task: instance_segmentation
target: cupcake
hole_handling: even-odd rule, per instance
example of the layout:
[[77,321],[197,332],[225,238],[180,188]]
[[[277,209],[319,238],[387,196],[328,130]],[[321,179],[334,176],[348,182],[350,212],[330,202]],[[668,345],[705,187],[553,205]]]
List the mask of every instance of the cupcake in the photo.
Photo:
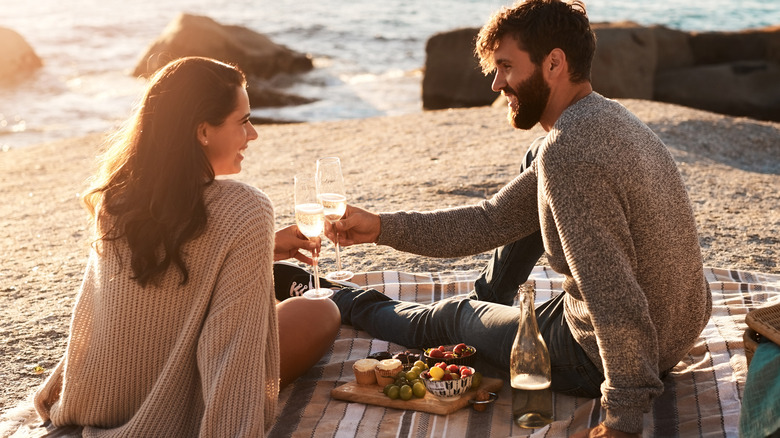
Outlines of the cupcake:
[[397,359],[386,359],[381,361],[376,365],[375,372],[377,382],[381,387],[394,382],[398,373],[404,369],[401,361]]
[[379,361],[375,359],[368,358],[357,360],[352,367],[355,377],[357,383],[361,385],[373,385],[377,383],[376,378],[375,369]]

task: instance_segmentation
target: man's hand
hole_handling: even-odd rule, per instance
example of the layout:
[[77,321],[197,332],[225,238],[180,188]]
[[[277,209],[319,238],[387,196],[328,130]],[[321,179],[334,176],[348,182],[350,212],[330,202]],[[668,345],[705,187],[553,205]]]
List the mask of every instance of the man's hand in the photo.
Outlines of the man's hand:
[[640,434],[632,434],[609,428],[602,423],[595,427],[587,430],[580,431],[570,436],[570,438],[602,438],[600,437],[609,438],[636,438],[640,437]]
[[299,251],[301,249],[307,250],[314,255],[318,255],[321,247],[321,240],[319,237],[311,239],[306,238],[299,230],[297,225],[291,225],[275,232],[274,262],[285,259],[294,258],[304,263],[312,265],[314,260]]
[[345,214],[342,219],[331,224],[326,223],[325,230],[325,235],[331,240],[335,242],[337,232],[340,245],[345,246],[364,243],[375,243],[381,231],[381,221],[378,215],[348,204]]

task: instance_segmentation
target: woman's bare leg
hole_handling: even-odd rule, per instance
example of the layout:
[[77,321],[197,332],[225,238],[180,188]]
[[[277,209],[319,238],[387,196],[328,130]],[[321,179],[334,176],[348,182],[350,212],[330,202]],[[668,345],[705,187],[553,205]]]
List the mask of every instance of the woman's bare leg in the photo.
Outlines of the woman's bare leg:
[[283,388],[305,373],[320,360],[323,355],[330,349],[339,331],[341,323],[339,309],[331,299],[312,300],[301,297],[292,297],[277,304],[280,348],[280,383]]

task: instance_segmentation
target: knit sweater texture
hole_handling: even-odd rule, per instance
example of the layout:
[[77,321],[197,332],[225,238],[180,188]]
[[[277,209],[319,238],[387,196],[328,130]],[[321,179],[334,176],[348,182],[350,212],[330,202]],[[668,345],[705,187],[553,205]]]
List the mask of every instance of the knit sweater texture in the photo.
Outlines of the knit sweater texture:
[[594,92],[566,108],[546,137],[532,165],[490,199],[475,205],[428,212],[401,212],[381,214],[381,232],[377,242],[404,251],[435,257],[456,257],[490,250],[541,230],[549,265],[564,276],[564,316],[576,339],[594,363],[605,373],[601,402],[607,413],[605,425],[630,433],[642,431],[642,414],[649,411],[652,400],[662,393],[664,387],[658,374],[675,366],[692,347],[711,316],[711,295],[705,278],[694,217],[684,184],[671,155],[658,136],[623,106]]
[[75,307],[65,356],[35,396],[36,408],[43,419],[50,419],[55,426],[84,425],[83,435],[89,437],[261,437],[274,422],[279,388],[279,343],[272,273],[274,238],[273,206],[267,196],[257,189],[236,181],[217,180],[207,187],[204,195],[208,217],[205,233],[184,245],[185,261],[189,270],[189,283],[180,286],[181,275],[177,269],[169,268],[159,285],[144,288],[131,278],[129,248],[120,240],[116,252],[109,243],[99,253],[92,249]]

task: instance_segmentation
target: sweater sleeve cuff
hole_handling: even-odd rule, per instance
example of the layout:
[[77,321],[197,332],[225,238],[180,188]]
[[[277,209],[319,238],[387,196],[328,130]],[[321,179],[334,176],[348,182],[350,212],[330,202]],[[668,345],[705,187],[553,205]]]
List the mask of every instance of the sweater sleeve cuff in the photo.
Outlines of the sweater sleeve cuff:
[[643,428],[643,413],[641,409],[608,409],[606,412],[606,417],[604,423],[607,427],[628,433],[641,433]]
[[375,244],[390,246],[392,247],[394,242],[398,240],[397,235],[400,227],[396,215],[392,213],[380,213],[380,231]]

